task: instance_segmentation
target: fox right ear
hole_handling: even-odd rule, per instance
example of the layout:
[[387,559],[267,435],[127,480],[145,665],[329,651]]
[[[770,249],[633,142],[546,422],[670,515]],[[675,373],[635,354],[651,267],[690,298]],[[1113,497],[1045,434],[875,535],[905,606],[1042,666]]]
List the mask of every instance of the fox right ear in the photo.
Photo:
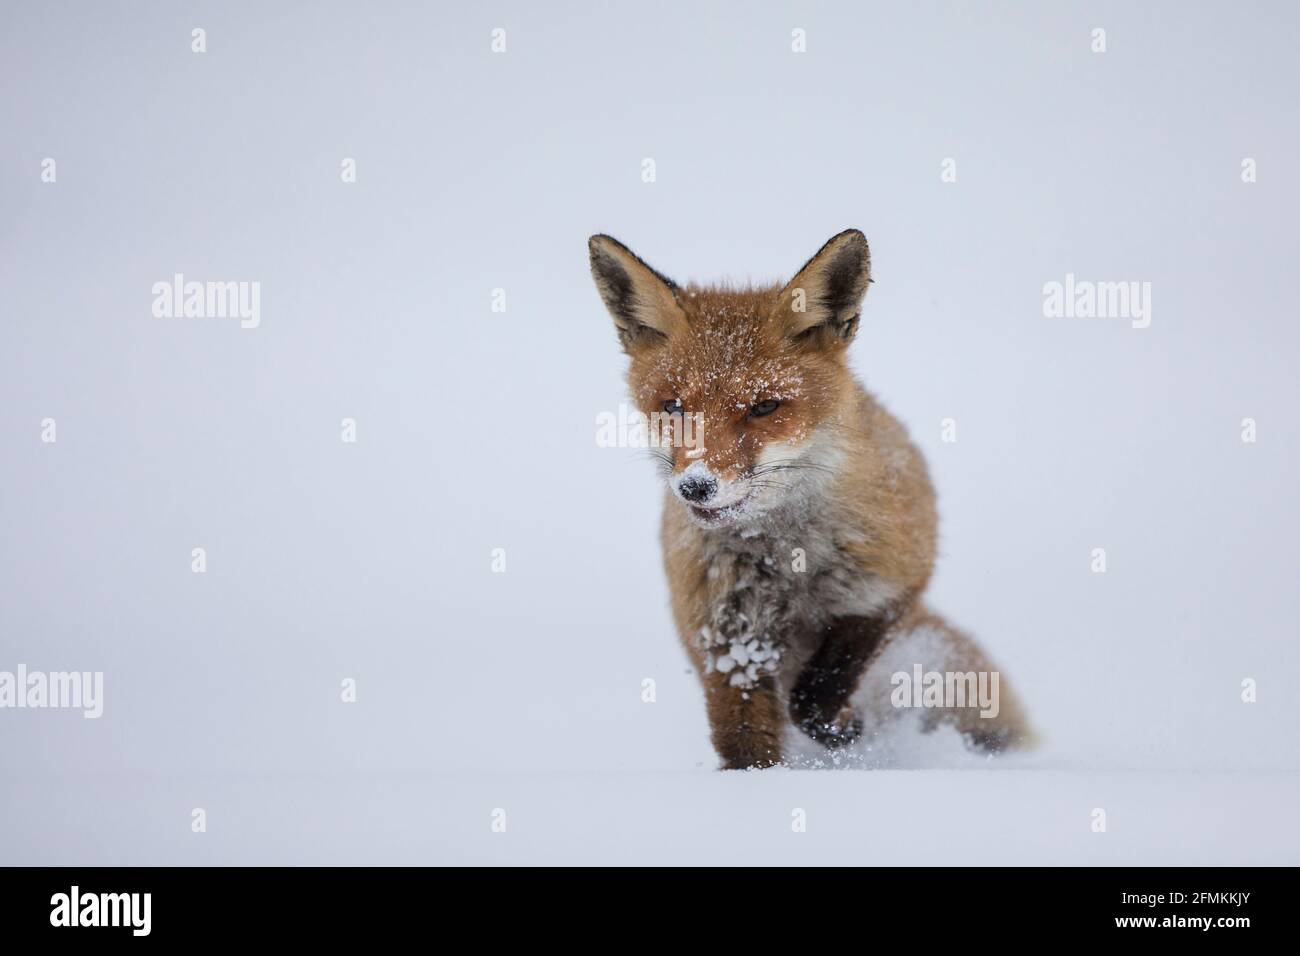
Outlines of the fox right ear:
[[685,325],[686,319],[676,296],[676,284],[653,269],[618,241],[606,235],[594,235],[589,240],[589,252],[592,275],[598,290],[612,317],[624,350],[629,353],[644,346],[660,343]]

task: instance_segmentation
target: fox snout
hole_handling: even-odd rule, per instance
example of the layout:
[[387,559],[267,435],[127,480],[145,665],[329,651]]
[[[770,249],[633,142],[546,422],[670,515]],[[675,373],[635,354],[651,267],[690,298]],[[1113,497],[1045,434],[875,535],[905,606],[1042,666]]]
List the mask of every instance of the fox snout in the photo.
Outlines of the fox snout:
[[697,473],[693,474],[683,473],[675,482],[675,490],[682,499],[693,504],[705,504],[716,495],[718,488],[718,482],[713,477]]
[[748,482],[742,478],[729,480],[715,473],[703,461],[696,461],[669,479],[670,487],[678,499],[683,502],[691,516],[699,523],[705,525],[725,524],[738,519],[747,514],[750,501]]

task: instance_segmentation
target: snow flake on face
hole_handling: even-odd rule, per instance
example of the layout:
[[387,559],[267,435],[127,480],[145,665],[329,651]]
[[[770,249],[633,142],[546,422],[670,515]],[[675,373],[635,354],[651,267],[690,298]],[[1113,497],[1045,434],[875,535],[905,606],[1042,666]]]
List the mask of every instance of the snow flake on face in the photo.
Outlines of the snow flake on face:
[[690,288],[684,292],[689,303],[687,332],[645,358],[635,375],[634,395],[647,411],[656,411],[664,400],[679,399],[690,409],[732,418],[743,415],[754,403],[767,400],[788,401],[805,398],[810,390],[800,360],[771,342],[774,332],[770,315],[776,301],[777,288],[731,292]]

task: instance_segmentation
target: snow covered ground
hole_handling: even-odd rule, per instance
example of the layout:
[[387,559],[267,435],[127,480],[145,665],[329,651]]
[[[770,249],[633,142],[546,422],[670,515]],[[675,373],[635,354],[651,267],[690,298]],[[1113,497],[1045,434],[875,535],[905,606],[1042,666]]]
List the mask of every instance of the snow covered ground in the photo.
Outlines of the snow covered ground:
[[[1300,803],[1300,775],[1293,773],[1163,773],[974,769],[931,771],[709,773],[705,771],[599,773],[591,772],[440,774],[237,775],[8,781],[4,786],[6,817],[0,832],[0,861],[11,864],[723,864],[978,865],[1007,864],[1156,865],[1299,864],[1300,840],[1294,818]],[[207,811],[207,833],[191,833],[191,809],[200,803]],[[1106,833],[1092,832],[1095,808],[1106,810]],[[505,832],[491,829],[497,809],[505,810]],[[794,831],[797,810],[804,810],[805,832]]]
[[[0,122],[7,148],[0,151],[0,670],[102,672],[104,713],[0,709],[0,863],[376,862],[1300,863],[1298,496],[1300,326],[1293,306],[1300,130],[1294,122],[1296,5],[1264,3],[1237,17],[1215,3],[911,4],[495,4],[490,18],[468,5],[144,3],[2,5]],[[1041,753],[984,763],[947,736],[890,735],[861,757],[875,769],[716,774],[700,692],[672,629],[656,535],[663,487],[636,449],[600,447],[597,422],[624,402],[623,359],[588,272],[586,237],[609,231],[675,279],[782,279],[842,228],[866,231],[875,278],[850,357],[861,378],[906,425],[926,455],[939,496],[941,558],[926,601],[986,648],[1047,740]],[[152,287],[175,276],[260,284],[260,324],[152,315]],[[1150,324],[1044,315],[1043,287],[1068,277],[1151,284]]]
[[[0,861],[13,864],[102,865],[278,864],[341,865],[537,864],[542,865],[1300,865],[1300,772],[1250,770],[1079,770],[1048,745],[1033,753],[991,757],[975,754],[948,727],[924,734],[909,716],[835,758],[791,730],[788,754],[801,768],[719,773],[707,754],[692,768],[568,770],[543,768],[478,770],[188,774],[47,774],[5,782],[5,825],[0,827]],[[195,830],[195,810],[202,810],[203,832]]]

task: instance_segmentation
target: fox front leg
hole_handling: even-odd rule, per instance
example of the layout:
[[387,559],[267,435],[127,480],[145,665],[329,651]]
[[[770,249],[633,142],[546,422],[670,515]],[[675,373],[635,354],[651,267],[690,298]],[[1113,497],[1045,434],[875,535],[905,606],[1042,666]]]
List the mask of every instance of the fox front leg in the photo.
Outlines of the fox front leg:
[[770,767],[781,762],[781,735],[784,717],[772,677],[764,676],[748,686],[738,686],[722,674],[714,673],[706,676],[705,682],[707,711],[712,731],[712,742],[723,763],[723,769],[753,769]]
[[879,647],[891,621],[887,615],[875,617],[843,617],[833,620],[823,631],[819,645],[800,673],[790,694],[790,710],[793,721],[803,732],[827,748],[834,749],[849,744],[861,734],[861,719],[853,713],[849,700]]

